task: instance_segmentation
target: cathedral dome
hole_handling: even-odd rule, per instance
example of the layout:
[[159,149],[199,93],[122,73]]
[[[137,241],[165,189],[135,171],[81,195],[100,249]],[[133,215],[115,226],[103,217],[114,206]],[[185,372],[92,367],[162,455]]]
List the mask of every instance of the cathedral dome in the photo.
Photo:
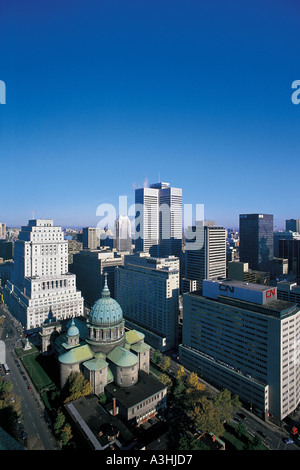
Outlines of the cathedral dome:
[[102,293],[101,298],[96,301],[90,311],[89,318],[89,323],[96,326],[107,326],[114,325],[120,323],[123,319],[123,313],[121,307],[116,300],[110,297],[110,292],[107,285],[107,278],[105,278],[105,284]]
[[74,318],[72,318],[71,326],[68,328],[67,332],[67,336],[70,337],[71,337],[79,335],[79,330],[75,324]]

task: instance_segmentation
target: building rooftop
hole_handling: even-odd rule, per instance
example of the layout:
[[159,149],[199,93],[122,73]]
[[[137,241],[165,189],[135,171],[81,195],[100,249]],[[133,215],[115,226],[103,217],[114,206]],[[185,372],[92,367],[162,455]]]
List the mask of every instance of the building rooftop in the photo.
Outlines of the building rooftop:
[[107,358],[115,364],[120,367],[128,367],[136,365],[138,362],[138,358],[137,356],[126,349],[119,346],[118,346],[108,353]]
[[130,331],[126,331],[125,335],[126,339],[126,342],[130,344],[133,344],[144,340],[145,335],[142,333],[136,330],[128,330]]
[[153,376],[148,374],[141,370],[139,373],[139,379],[136,384],[126,388],[122,388],[114,383],[109,384],[106,388],[112,396],[116,398],[118,402],[122,403],[125,408],[130,408],[143,401],[153,395],[164,390],[166,386]]
[[119,433],[116,444],[114,442],[114,446],[120,448],[123,446],[128,445],[135,439],[131,432],[122,422],[117,416],[113,416],[102,408],[96,395],[90,395],[84,398],[80,398],[65,406],[68,412],[77,426],[85,437],[84,441],[91,447],[98,450],[109,449],[111,444],[108,438],[107,429],[112,427]]
[[231,286],[236,287],[242,287],[243,289],[247,289],[253,291],[257,291],[262,292],[267,291],[274,287],[264,284],[260,284],[242,281],[231,279],[211,279],[210,282]]
[[64,364],[73,364],[86,361],[93,358],[94,356],[89,346],[85,344],[77,346],[76,346],[69,350],[59,356],[59,361]]

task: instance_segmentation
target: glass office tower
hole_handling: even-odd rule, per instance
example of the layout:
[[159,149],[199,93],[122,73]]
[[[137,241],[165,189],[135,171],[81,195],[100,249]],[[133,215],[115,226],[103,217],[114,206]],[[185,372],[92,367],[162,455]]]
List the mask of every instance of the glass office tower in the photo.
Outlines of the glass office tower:
[[267,271],[270,269],[270,262],[272,261],[274,248],[273,241],[273,215],[265,214],[241,214],[239,220],[240,246],[239,245],[240,253],[240,261],[248,263],[250,269],[254,270]]

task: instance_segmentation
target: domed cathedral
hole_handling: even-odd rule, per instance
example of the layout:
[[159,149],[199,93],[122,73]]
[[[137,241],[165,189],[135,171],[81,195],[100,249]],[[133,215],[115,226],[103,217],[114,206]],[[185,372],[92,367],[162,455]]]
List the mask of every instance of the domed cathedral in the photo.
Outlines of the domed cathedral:
[[88,321],[84,323],[74,318],[68,323],[66,333],[59,336],[56,341],[60,371],[61,388],[63,387],[72,371],[82,371],[85,378],[91,382],[94,394],[99,395],[103,393],[106,386],[112,382],[121,387],[129,387],[138,383],[140,370],[149,375],[149,356],[150,346],[144,342],[144,335],[136,330],[125,331],[122,309],[116,300],[111,298],[107,283],[107,276],[105,276],[105,282],[101,297],[94,304],[89,313]]
[[95,352],[102,352],[106,354],[112,350],[117,346],[124,346],[125,342],[125,330],[122,310],[117,301],[110,297],[110,292],[107,285],[107,274],[105,274],[105,284],[103,289],[101,298],[95,302],[90,312],[89,318],[87,326],[89,330],[89,335],[87,341]]

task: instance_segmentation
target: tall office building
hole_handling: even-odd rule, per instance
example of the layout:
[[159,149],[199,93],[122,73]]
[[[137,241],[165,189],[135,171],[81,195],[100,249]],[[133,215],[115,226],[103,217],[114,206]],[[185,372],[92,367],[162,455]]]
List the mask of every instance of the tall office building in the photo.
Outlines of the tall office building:
[[259,270],[266,271],[270,270],[270,263],[272,260],[274,255],[273,250],[274,250],[273,239],[273,215],[265,214],[241,214],[239,218],[239,223],[240,243],[239,247],[240,257],[240,261],[249,263],[249,268],[253,270]]
[[[185,277],[183,281],[183,285],[187,285],[187,281],[196,280],[195,289],[197,290],[202,289],[203,280],[217,277],[226,278],[226,237],[227,233],[225,228],[217,226],[211,221],[206,221],[202,222],[196,222],[196,225],[187,229],[186,234],[189,242],[185,250]],[[196,235],[193,242],[193,234],[198,233]],[[183,288],[183,292],[187,289]]]
[[80,292],[76,288],[76,275],[68,273],[68,241],[64,239],[64,235],[61,227],[53,226],[53,221],[49,219],[30,220],[27,226],[22,227],[15,245],[14,260],[14,272],[12,282],[8,281],[5,286],[4,299],[9,306],[13,315],[28,329],[36,328],[49,318],[63,319],[83,315],[83,299]]
[[0,239],[6,239],[6,224],[4,223],[0,223]]
[[115,273],[115,297],[122,308],[126,324],[131,329],[137,329],[143,332],[148,343],[153,347],[162,351],[170,350],[177,346],[178,336],[179,294],[179,262],[178,258],[171,256],[167,258],[156,258],[152,257],[147,253],[134,253],[136,254],[124,256],[124,266],[117,267]]
[[274,257],[279,257],[279,241],[282,240],[289,240],[300,239],[300,233],[289,230],[285,230],[287,231],[275,231],[273,235],[274,243]]
[[83,228],[82,236],[83,248],[86,249],[98,249],[100,246],[100,237],[103,230],[97,227],[87,227]]
[[299,282],[300,280],[300,239],[299,237],[291,239],[279,239],[279,258],[283,258],[288,260],[288,270],[289,274],[294,275]]
[[186,367],[194,370],[219,388],[227,388],[233,393],[238,395],[242,401],[248,403],[249,408],[267,420],[270,415],[279,422],[296,409],[300,400],[300,345],[299,341],[300,321],[300,307],[296,303],[277,299],[277,287],[227,280],[204,280],[202,296],[200,291],[188,293],[183,296],[183,321],[182,343],[179,348],[180,362]]
[[78,253],[74,254],[73,259],[73,263],[69,267],[71,272],[76,275],[77,285],[83,296],[87,306],[90,308],[99,297],[104,285],[104,273],[106,272],[108,276],[108,286],[112,296],[114,296],[114,275],[116,266],[123,265],[124,261],[123,257],[119,256],[116,252],[100,250],[82,250]]
[[180,257],[182,245],[182,189],[178,188],[170,187],[169,183],[160,182],[152,185],[148,188],[140,188],[135,191],[136,215],[136,229],[135,233],[136,237],[135,246],[135,251],[146,252],[154,256],[164,257],[172,255]]
[[129,217],[120,215],[115,222],[115,230],[114,247],[117,251],[126,252],[130,252],[132,248],[131,224]]
[[159,198],[159,257],[167,257],[171,255],[179,257],[181,256],[182,244],[182,234],[183,230],[182,217],[182,189],[178,188],[170,187],[169,183],[161,183],[151,184],[150,187],[158,190]]
[[286,220],[286,230],[289,231],[300,233],[300,219],[288,219],[290,220]]

